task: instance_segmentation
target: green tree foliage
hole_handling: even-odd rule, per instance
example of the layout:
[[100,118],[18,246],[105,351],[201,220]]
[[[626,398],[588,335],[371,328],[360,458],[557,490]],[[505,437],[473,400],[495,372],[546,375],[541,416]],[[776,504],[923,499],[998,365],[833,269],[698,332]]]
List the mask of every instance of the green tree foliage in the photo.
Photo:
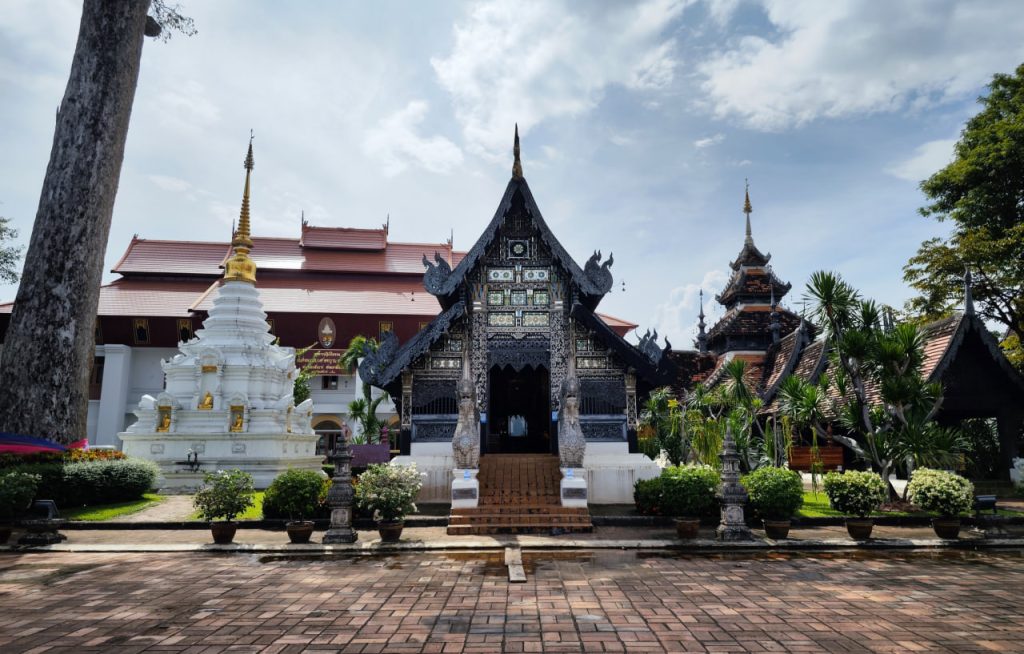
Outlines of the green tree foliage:
[[[348,406],[349,416],[360,425],[360,433],[354,435],[352,440],[353,444],[364,444],[375,441],[380,442],[381,433],[386,424],[376,416],[377,407],[387,398],[387,394],[381,394],[376,400],[372,396],[372,388],[368,383],[363,383],[362,388],[363,398],[352,401]],[[350,369],[356,369],[359,360],[367,355],[376,351],[379,347],[379,343],[375,338],[356,335],[350,341],[348,346],[340,359],[340,364]]]
[[926,240],[904,268],[904,279],[922,294],[908,303],[908,309],[929,318],[946,315],[963,300],[963,274],[968,267],[974,274],[973,294],[979,314],[987,320],[998,322],[1017,338],[1009,346],[1016,348],[1020,360],[1020,337],[1024,332],[1024,170],[1024,65],[1020,65],[1012,75],[1000,74],[994,76],[987,95],[980,98],[981,111],[968,121],[955,148],[955,160],[923,182],[920,187],[932,203],[920,209],[922,215],[953,223],[950,237]]
[[10,219],[0,216],[0,282],[7,283],[16,283],[19,279],[17,263],[23,248],[19,246],[6,245],[18,237],[18,232],[10,226]]
[[920,373],[925,337],[914,323],[900,323],[887,328],[882,328],[879,307],[871,300],[863,299],[856,290],[835,273],[820,271],[813,274],[807,288],[807,296],[813,303],[814,317],[825,330],[831,351],[831,365],[818,388],[801,381],[787,381],[781,389],[782,409],[799,424],[806,425],[821,436],[824,412],[837,416],[851,437],[832,436],[870,462],[884,479],[894,467],[908,461],[914,465],[950,467],[957,464],[964,449],[959,431],[937,426],[933,420],[942,403],[941,384],[928,382]]

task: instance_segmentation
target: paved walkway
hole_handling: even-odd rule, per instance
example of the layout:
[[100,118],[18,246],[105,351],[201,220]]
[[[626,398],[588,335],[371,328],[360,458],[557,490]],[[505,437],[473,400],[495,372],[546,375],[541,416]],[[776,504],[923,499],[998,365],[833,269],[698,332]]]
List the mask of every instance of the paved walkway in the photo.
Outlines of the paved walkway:
[[0,651],[7,652],[374,652],[779,652],[1024,651],[1024,560],[1019,553],[938,553],[932,554],[697,556],[657,552],[582,552],[524,552],[527,583],[509,585],[500,554],[479,552],[314,558],[155,554],[118,555],[51,553],[0,555]]
[[145,522],[168,522],[188,520],[194,511],[192,495],[170,495],[157,504],[132,514],[117,518],[118,522],[140,523]]

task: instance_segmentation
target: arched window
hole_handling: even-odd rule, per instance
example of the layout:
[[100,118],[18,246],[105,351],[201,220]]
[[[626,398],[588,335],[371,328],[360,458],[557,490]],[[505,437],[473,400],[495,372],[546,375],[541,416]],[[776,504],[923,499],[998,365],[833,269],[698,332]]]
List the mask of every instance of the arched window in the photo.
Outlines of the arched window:
[[331,419],[323,419],[314,425],[314,430],[318,437],[316,453],[319,455],[327,455],[331,453],[336,446],[338,437],[342,434],[342,428],[338,421]]

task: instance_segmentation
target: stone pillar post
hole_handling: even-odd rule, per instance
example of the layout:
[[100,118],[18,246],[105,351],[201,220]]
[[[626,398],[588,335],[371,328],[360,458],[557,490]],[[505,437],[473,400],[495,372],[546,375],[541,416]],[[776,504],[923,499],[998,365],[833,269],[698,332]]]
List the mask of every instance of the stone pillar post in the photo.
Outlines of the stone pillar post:
[[117,434],[123,431],[130,383],[131,360],[132,348],[126,345],[116,344],[102,345],[104,364],[96,431],[95,445],[119,445]]
[[747,493],[739,481],[739,459],[732,434],[731,427],[727,427],[721,455],[721,488],[720,492],[721,508],[720,524],[717,529],[717,539],[724,541],[736,541],[751,540],[751,533],[745,522],[744,506],[747,499]]
[[333,472],[332,483],[328,496],[328,502],[331,509],[331,521],[328,529],[323,536],[322,542],[326,544],[347,543],[354,543],[358,537],[352,526],[352,505],[354,494],[351,477],[351,453],[348,440],[343,434],[338,440],[338,444],[332,455],[331,460],[335,467]]

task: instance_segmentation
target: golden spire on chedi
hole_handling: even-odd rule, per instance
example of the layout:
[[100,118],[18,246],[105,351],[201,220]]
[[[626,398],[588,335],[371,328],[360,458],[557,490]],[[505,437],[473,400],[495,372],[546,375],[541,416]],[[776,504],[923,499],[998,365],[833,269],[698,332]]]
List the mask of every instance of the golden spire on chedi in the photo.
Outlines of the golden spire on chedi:
[[249,211],[250,193],[250,179],[254,164],[252,141],[251,135],[247,154],[244,164],[246,174],[238,228],[234,231],[232,241],[233,255],[226,261],[224,280],[229,281],[242,281],[255,284],[256,278],[256,265],[249,256],[253,243],[250,236],[250,215]]

